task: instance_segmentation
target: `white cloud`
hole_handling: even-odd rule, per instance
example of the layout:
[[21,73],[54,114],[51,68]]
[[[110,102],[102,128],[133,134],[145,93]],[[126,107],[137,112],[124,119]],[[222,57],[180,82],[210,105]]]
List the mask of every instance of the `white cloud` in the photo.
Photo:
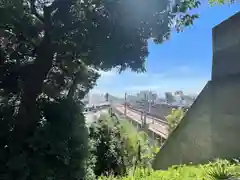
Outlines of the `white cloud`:
[[170,91],[173,92],[177,90],[182,90],[186,93],[193,93],[200,92],[206,83],[208,79],[206,76],[202,77],[197,71],[193,71],[192,67],[185,65],[178,65],[180,66],[175,66],[163,72],[157,73],[146,72],[137,74],[136,72],[126,71],[120,74],[115,70],[104,72],[106,71],[100,71],[101,77],[98,79],[97,84],[92,91],[92,92],[96,93],[101,94],[108,92],[112,94],[118,95],[122,95],[126,92],[134,94],[142,90],[151,90],[164,95],[164,92]]
[[146,76],[142,77],[136,77],[142,80],[140,82],[139,84],[133,84],[132,86],[128,86],[124,88],[124,91],[128,91],[130,93],[134,93],[143,90],[148,90],[157,91],[157,93],[163,95],[166,91],[174,92],[178,90],[182,90],[186,93],[195,93],[193,94],[200,92],[207,82],[208,78],[197,75],[191,72],[191,69],[187,66],[181,66],[174,68],[168,72],[157,74],[146,74]]

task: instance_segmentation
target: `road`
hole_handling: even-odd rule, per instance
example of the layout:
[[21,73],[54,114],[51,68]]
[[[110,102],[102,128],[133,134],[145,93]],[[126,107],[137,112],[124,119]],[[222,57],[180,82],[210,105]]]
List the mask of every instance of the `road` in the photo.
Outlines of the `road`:
[[[150,117],[147,117],[146,120],[147,124],[149,124],[149,129],[154,132],[160,135],[165,138],[167,138],[168,134],[168,125],[165,123],[158,121],[157,121]],[[127,110],[127,116],[132,119],[136,121],[141,124],[142,123],[141,118],[141,113],[139,112],[128,109]],[[120,105],[115,108],[119,111],[119,112],[124,113],[124,106],[120,106]]]

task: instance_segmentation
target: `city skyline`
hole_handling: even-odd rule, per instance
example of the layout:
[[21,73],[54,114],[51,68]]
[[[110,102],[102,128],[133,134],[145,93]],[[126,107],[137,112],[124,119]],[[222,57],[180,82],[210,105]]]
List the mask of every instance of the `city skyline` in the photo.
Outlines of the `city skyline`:
[[[126,93],[128,98],[128,96],[138,97],[140,93],[146,93],[150,92],[152,95],[156,95],[158,99],[162,99],[165,98],[165,93],[170,93],[168,92],[158,93],[156,91],[142,90],[140,91],[139,91],[135,93],[127,93],[127,92],[123,93],[122,96],[116,96],[108,92],[96,93],[98,92],[89,92],[86,96],[85,98],[90,96],[92,99],[93,97],[103,100],[105,100],[105,93],[109,93],[109,94],[114,96],[118,98],[124,98],[125,94]],[[170,92],[174,96],[176,97],[178,96],[177,92],[181,91],[182,93],[182,95],[193,97],[197,98],[198,94],[188,94],[181,90],[178,90],[174,92]],[[142,97],[143,99],[143,94]]]

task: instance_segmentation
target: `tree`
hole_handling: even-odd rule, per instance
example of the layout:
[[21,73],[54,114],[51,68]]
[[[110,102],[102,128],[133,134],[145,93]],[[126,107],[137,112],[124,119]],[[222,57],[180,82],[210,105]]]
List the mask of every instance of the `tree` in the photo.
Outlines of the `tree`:
[[125,174],[126,170],[132,168],[136,166],[146,167],[151,167],[151,163],[155,155],[159,149],[159,146],[154,144],[149,144],[148,140],[148,135],[144,132],[138,132],[127,120],[123,120],[119,121],[111,117],[102,115],[99,120],[90,125],[90,136],[89,136],[91,144],[94,144],[91,147],[91,158],[95,159],[93,167],[96,175],[99,176],[103,174],[112,173],[116,176]]
[[125,172],[126,168],[123,159],[123,151],[121,137],[120,133],[119,124],[116,123],[112,121],[109,117],[105,116],[105,117],[101,116],[99,120],[94,123],[90,126],[90,140],[94,142],[94,145],[91,150],[91,154],[96,158],[96,161],[94,165],[94,171],[97,177],[105,173],[114,173],[114,175],[119,175]]
[[[66,112],[73,107],[81,109],[77,104],[94,85],[99,75],[96,70],[109,70],[114,67],[118,68],[120,72],[128,68],[138,72],[145,70],[144,63],[147,56],[147,39],[152,38],[154,42],[159,43],[170,37],[170,25],[175,18],[177,27],[189,26],[197,16],[185,14],[187,10],[199,6],[199,2],[195,0],[190,0],[178,4],[178,8],[171,8],[168,1],[153,0],[149,1],[125,0],[95,0],[91,1],[69,0],[0,0],[0,13],[1,17],[0,22],[0,103],[1,135],[0,158],[1,164],[5,164],[15,157],[21,158],[26,156],[24,164],[30,168],[29,159],[33,151],[32,145],[28,140],[35,136],[38,131],[56,117],[45,114],[46,108],[51,103],[51,109],[63,105]],[[13,179],[19,178],[20,169],[16,174],[16,169],[12,167],[7,170],[3,168],[6,174],[16,175]],[[76,115],[66,116],[75,121]],[[69,146],[70,141],[66,141]]]
[[176,109],[172,109],[171,115],[170,113],[166,118],[168,122],[169,126],[168,127],[169,133],[170,133],[175,129],[182,119],[184,117],[185,113],[183,109],[182,108],[178,108]]
[[[6,89],[10,79],[12,80],[9,86],[16,89],[8,89],[8,94],[13,92],[20,102],[19,109],[16,117],[16,121],[14,131],[14,136],[19,143],[29,134],[34,131],[40,115],[36,102],[40,95],[50,97],[56,99],[60,97],[72,97],[76,95],[75,90],[78,90],[81,98],[86,91],[93,86],[98,76],[94,71],[86,70],[86,66],[90,66],[99,69],[107,70],[118,66],[120,71],[129,67],[135,71],[144,71],[144,61],[147,55],[147,39],[152,37],[155,42],[161,42],[170,35],[169,22],[176,16],[170,10],[165,13],[160,13],[169,6],[168,1],[153,1],[145,6],[144,2],[121,0],[123,1],[87,1],[71,0],[67,1],[61,0],[56,0],[51,3],[47,1],[32,0],[12,1],[1,0],[1,15],[5,18],[0,21],[3,40],[1,44],[2,55],[1,62],[3,82],[1,87]],[[142,12],[134,10],[136,4],[143,8]],[[78,83],[81,87],[76,87]]]

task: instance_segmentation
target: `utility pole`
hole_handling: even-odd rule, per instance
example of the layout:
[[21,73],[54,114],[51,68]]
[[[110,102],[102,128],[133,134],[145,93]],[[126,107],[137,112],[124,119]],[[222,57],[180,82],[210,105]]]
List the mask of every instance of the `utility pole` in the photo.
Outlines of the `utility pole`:
[[147,95],[148,94],[144,93],[144,109],[143,122],[143,126],[147,125],[146,124],[147,108],[148,108],[147,103],[148,100]]
[[124,114],[127,115],[127,93],[125,91],[125,97],[124,110]]
[[[153,102],[152,93],[150,90],[148,93],[148,109],[149,115],[151,112],[151,107]],[[154,120],[152,120],[152,124],[154,124]],[[150,92],[151,92],[151,93],[150,94]],[[151,95],[151,96],[150,97],[150,95]]]
[[150,92],[149,90],[148,95],[148,112],[150,113],[151,112],[151,108],[152,98],[151,99],[150,94],[153,94],[151,93]]

